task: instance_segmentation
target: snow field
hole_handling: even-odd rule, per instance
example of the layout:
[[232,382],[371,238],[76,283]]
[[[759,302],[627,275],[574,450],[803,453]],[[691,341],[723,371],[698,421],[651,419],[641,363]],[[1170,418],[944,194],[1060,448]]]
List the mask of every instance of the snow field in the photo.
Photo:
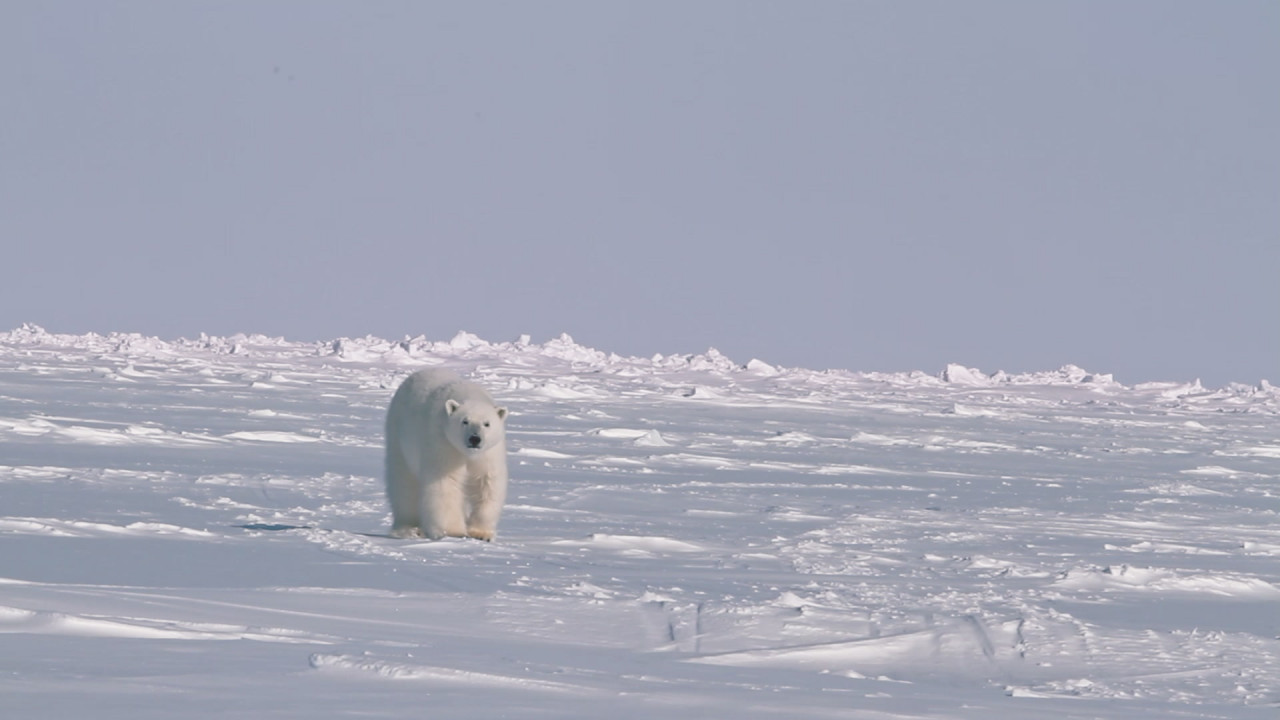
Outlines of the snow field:
[[[415,712],[483,711],[504,717],[695,717],[1048,718],[1271,718],[1280,704],[1280,391],[1266,383],[1209,390],[1196,383],[1121,384],[1076,368],[1014,377],[950,365],[943,373],[857,374],[737,364],[714,351],[691,357],[620,358],[559,340],[491,344],[464,333],[450,341],[347,339],[321,344],[242,336],[170,342],[130,335],[61,336],[30,326],[0,336],[0,706],[15,717],[201,717],[240,712],[259,717],[399,717]],[[445,363],[481,382],[511,409],[512,490],[497,542],[390,540],[381,484],[382,417],[395,385],[413,369]]]

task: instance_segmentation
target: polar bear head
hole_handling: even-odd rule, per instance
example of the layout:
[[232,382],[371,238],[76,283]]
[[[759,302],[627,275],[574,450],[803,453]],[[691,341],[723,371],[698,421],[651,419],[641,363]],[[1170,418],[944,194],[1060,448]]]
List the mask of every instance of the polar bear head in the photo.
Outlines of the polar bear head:
[[448,399],[445,404],[447,419],[445,433],[449,442],[466,455],[473,455],[483,453],[501,442],[504,437],[504,423],[507,412],[506,407],[496,407],[491,403],[474,401],[464,402],[454,399]]

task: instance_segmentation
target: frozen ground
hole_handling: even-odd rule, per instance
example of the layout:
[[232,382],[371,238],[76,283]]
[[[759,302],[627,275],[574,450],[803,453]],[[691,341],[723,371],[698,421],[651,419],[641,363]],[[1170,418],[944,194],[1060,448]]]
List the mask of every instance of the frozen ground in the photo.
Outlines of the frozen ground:
[[[1072,367],[1042,374],[992,377],[954,365],[940,375],[831,373],[735,364],[720,355],[619,359],[561,340],[491,344],[464,334],[446,343],[360,339],[321,344],[243,337],[167,342],[135,336],[61,336],[31,326],[0,335],[0,716],[8,718],[396,718],[433,716],[535,718],[1275,718],[1280,707],[1280,391],[1269,385],[1206,389],[1195,383],[1123,386]],[[395,384],[414,368],[445,363],[479,380],[511,408],[512,492],[498,542],[390,540],[380,478],[382,415]]]

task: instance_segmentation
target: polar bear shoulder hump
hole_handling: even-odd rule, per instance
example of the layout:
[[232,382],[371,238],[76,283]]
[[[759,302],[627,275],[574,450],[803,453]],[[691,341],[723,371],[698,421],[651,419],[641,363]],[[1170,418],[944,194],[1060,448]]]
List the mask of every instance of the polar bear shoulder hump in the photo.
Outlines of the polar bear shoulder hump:
[[464,402],[472,401],[497,407],[492,397],[482,386],[467,380],[451,369],[443,368],[427,368],[414,373],[404,380],[396,395],[413,404],[424,403],[428,404],[443,403],[448,399]]

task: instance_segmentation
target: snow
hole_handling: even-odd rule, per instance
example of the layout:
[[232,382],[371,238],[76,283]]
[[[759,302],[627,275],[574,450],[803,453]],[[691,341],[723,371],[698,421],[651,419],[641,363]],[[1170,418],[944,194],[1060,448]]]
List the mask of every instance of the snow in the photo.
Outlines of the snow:
[[[735,362],[715,351],[693,356],[617,357],[561,338],[492,343],[465,332],[450,340],[354,338],[311,344],[253,335],[168,341],[128,334],[56,336],[30,324],[0,338],[0,716],[30,718],[377,717],[478,712],[494,717],[1275,718],[1280,692],[1280,393],[1269,383],[1208,389],[1195,382],[1125,386],[1077,367],[1014,376],[949,364],[940,374],[819,371]],[[399,379],[427,365],[448,365],[483,383],[510,409],[512,492],[497,542],[391,540],[380,478],[383,412]]]

